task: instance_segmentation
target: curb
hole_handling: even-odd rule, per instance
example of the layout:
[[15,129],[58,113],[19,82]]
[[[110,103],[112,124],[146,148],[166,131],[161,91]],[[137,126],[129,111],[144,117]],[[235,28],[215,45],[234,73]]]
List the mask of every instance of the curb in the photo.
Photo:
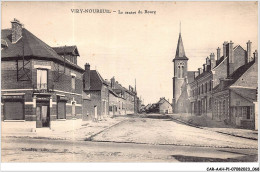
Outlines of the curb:
[[170,116],[169,116],[172,120],[177,121],[186,125],[197,128],[201,129],[205,129],[203,127],[197,126],[183,121],[178,119],[175,119]]
[[151,143],[136,142],[126,141],[117,141],[101,140],[93,140],[90,142],[95,142],[112,143],[117,143],[130,144],[145,145],[149,145],[166,146],[183,146],[192,147],[209,148],[221,148],[238,149],[253,149],[258,150],[258,148],[248,147],[240,147],[224,146],[214,146],[206,145],[208,146],[200,145],[184,144],[174,144],[168,143],[170,144],[164,143],[157,143],[159,144]]
[[197,126],[183,121],[178,119],[175,119],[170,116],[169,117],[175,121],[177,121],[186,125],[197,128],[201,129],[205,129],[205,130],[214,132],[227,135],[236,137],[248,139],[253,140],[259,140],[256,138],[246,137],[233,134],[227,133],[224,132],[211,130],[207,129],[204,127]]

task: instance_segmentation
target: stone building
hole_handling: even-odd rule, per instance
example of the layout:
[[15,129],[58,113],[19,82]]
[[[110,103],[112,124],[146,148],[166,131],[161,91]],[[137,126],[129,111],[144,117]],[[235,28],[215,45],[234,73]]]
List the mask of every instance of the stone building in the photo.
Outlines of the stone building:
[[[79,54],[76,46],[70,47],[66,47],[52,48],[30,32],[16,19],[11,22],[12,28],[10,29],[3,29],[1,33],[1,78],[2,76],[1,85],[2,112],[1,114],[3,122],[14,121],[24,121],[26,125],[32,128],[53,127],[58,123],[66,123],[65,120],[72,119],[82,119],[82,75],[84,70],[77,65],[77,59]],[[67,59],[68,56],[74,60]],[[62,50],[61,55],[58,49]]]

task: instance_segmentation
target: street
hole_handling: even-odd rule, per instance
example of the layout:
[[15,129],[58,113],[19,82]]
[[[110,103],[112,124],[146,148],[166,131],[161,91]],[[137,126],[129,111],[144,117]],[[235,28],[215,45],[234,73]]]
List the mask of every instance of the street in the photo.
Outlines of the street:
[[242,162],[253,162],[257,161],[257,140],[248,139],[222,134],[204,129],[201,129],[178,123],[167,116],[156,114],[139,117],[137,116],[127,117],[122,121],[93,135],[85,141],[77,140],[51,140],[47,138],[43,138],[9,137],[2,137],[2,162]]

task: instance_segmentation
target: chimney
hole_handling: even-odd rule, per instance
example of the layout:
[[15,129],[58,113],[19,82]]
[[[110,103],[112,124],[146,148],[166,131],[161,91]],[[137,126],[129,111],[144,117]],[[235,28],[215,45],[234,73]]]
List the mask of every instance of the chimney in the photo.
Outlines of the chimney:
[[223,44],[223,53],[224,59],[227,55],[227,52],[226,45],[229,43],[225,41]]
[[199,75],[203,73],[202,70],[202,68],[198,68]]
[[115,89],[115,79],[114,75],[111,79],[111,88],[114,89]]
[[195,71],[194,74],[194,78],[195,78],[199,75],[199,71]]
[[84,82],[84,90],[89,90],[90,88],[90,65],[91,64],[87,63],[85,65],[85,71],[83,76]]
[[229,45],[228,52],[229,59],[229,63],[234,63],[234,54],[233,47],[233,43],[231,40],[230,43],[227,45]]
[[257,63],[258,61],[258,53],[256,49],[254,53],[253,52],[255,62]]
[[217,51],[217,60],[221,59],[220,58],[220,50],[221,50],[218,46]]
[[[215,59],[215,55],[216,54],[212,53],[210,55],[210,69],[213,69],[215,67],[216,63]],[[220,50],[218,47],[219,51],[219,55],[220,54]]]
[[250,39],[247,43],[247,56],[246,63],[249,63],[251,60],[251,43],[253,42],[250,42]]
[[206,64],[203,64],[203,72],[202,73],[206,71]]
[[18,20],[14,18],[14,19],[15,20],[11,21],[12,25],[12,43],[16,43],[22,36],[22,25],[19,20]]
[[206,71],[209,71],[210,69],[210,60],[207,56],[206,61]]

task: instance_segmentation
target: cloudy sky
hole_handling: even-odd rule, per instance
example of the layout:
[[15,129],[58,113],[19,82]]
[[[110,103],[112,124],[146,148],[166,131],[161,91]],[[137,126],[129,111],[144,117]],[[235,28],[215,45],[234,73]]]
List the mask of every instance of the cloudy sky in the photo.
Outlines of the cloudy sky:
[[[235,45],[239,44],[246,49],[246,41],[251,40],[254,51],[258,46],[258,32],[257,3],[253,2],[2,2],[2,28],[11,28],[10,21],[16,18],[22,22],[25,28],[51,46],[72,45],[77,45],[80,55],[78,63],[82,68],[86,62],[91,63],[91,69],[97,69],[104,79],[109,79],[114,76],[122,85],[128,88],[128,84],[134,86],[134,81],[136,77],[138,95],[141,96],[145,104],[156,102],[161,97],[165,97],[172,102],[172,88],[173,66],[172,59],[174,58],[180,29],[179,24],[181,20],[181,31],[186,55],[189,59],[188,66],[188,70],[197,70],[204,62],[206,57],[212,52],[216,53],[216,49],[218,46],[222,49],[223,42],[232,40]],[[123,14],[113,13],[95,14],[84,13],[80,14],[71,12],[71,9],[108,9],[114,11],[128,12],[142,10],[156,11],[156,14]]]

